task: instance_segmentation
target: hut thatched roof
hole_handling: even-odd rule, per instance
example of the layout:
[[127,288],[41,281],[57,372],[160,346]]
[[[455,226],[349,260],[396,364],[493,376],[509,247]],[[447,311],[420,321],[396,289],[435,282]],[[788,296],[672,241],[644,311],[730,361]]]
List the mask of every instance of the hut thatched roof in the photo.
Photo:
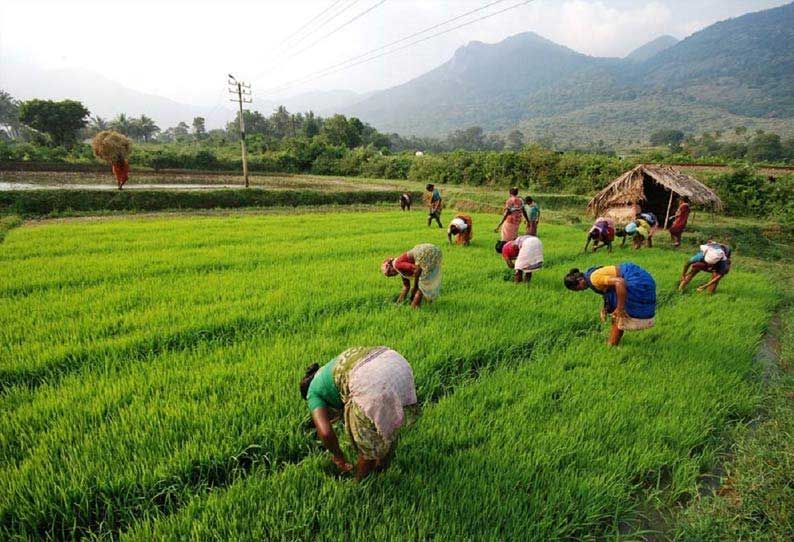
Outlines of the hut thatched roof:
[[620,205],[630,201],[642,202],[646,200],[644,186],[647,177],[680,196],[687,196],[692,203],[700,205],[710,204],[719,211],[724,207],[721,199],[709,188],[691,176],[682,173],[669,166],[663,165],[640,165],[622,175],[596,195],[588,204],[587,212],[597,216],[601,214],[613,205]]

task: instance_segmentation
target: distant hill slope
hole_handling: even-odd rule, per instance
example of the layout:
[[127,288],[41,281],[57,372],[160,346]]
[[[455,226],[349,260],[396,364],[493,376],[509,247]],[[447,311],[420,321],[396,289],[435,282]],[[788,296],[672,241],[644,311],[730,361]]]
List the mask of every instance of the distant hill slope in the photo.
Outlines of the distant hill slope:
[[655,39],[648,43],[636,49],[624,58],[633,62],[643,62],[672,47],[679,43],[679,40],[672,36],[666,35]]
[[[559,134],[597,134],[607,141],[631,137],[646,138],[653,129],[675,127],[697,132],[725,127],[726,122],[758,129],[775,127],[784,134],[794,133],[794,3],[715,24],[674,45],[669,37],[659,38],[633,52],[626,60],[589,57],[531,33],[519,34],[494,45],[474,42],[458,50],[450,61],[407,83],[374,94],[341,112],[358,116],[381,130],[406,134],[439,135],[477,124],[488,130],[507,130],[520,124],[533,135],[555,131],[555,119],[559,119]],[[599,129],[604,115],[610,117],[611,134]]]
[[735,114],[762,117],[794,117],[794,3],[784,6],[717,23],[693,35],[671,48],[650,59],[644,64],[642,73],[645,83],[660,89],[678,91],[691,98],[723,108]]

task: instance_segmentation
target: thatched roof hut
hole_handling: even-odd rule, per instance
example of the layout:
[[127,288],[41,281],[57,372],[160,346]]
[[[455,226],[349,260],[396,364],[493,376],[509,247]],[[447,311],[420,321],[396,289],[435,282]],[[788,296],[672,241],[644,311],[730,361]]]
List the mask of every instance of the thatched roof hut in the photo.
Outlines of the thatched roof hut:
[[661,221],[674,214],[680,198],[686,196],[695,205],[709,206],[716,210],[722,210],[723,204],[719,197],[710,189],[691,176],[682,173],[669,166],[661,165],[641,165],[622,175],[599,193],[589,203],[586,211],[594,216],[606,216],[620,222],[627,222],[633,219],[639,209],[653,212]]

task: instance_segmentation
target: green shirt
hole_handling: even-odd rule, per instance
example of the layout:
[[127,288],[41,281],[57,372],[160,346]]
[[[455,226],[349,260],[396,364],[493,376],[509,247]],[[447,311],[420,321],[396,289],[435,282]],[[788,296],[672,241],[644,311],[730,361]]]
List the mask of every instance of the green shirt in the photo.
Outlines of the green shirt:
[[531,205],[525,205],[525,209],[530,221],[534,221],[538,220],[540,213],[539,207],[535,202]]
[[318,370],[309,386],[307,394],[307,399],[309,410],[313,411],[318,408],[327,407],[338,409],[343,409],[343,405],[341,397],[333,379],[333,368],[337,360],[336,357]]

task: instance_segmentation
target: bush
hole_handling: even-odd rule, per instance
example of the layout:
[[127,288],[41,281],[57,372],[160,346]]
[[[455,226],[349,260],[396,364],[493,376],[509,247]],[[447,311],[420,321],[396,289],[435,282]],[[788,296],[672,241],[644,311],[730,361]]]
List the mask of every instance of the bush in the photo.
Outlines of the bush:
[[[329,192],[300,190],[225,189],[208,191],[142,191],[56,190],[0,191],[0,215],[14,214],[24,217],[65,213],[107,211],[156,211],[170,209],[197,209],[282,206],[371,204],[385,202],[397,202],[401,191],[369,191]],[[414,194],[417,199],[421,196]]]

